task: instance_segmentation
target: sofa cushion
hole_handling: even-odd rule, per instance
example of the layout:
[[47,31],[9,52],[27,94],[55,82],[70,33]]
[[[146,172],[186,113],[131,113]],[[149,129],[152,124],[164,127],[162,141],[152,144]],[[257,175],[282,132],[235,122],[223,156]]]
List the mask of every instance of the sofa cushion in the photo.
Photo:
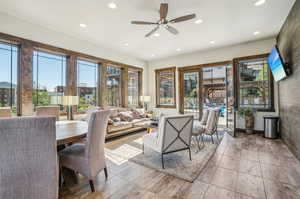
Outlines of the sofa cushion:
[[130,122],[134,119],[133,116],[132,112],[131,111],[127,111],[125,112],[120,112],[119,115],[121,119],[121,121],[126,121]]

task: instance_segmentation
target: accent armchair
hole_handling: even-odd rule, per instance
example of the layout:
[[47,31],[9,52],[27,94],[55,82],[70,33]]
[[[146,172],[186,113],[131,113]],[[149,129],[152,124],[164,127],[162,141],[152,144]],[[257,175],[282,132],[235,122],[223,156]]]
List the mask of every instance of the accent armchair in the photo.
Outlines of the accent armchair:
[[105,156],[104,149],[106,132],[110,111],[96,111],[91,114],[88,124],[87,141],[83,144],[74,144],[66,148],[60,152],[60,166],[68,168],[80,173],[89,180],[91,191],[93,192],[95,191],[93,181],[99,173],[100,171],[104,170],[105,175],[106,179],[108,175],[105,160]]
[[0,199],[58,199],[58,167],[56,141],[55,118],[53,117],[29,117],[23,118],[12,118],[0,119],[0,149],[1,153],[0,158]]
[[158,131],[144,135],[143,138],[143,153],[146,146],[152,149],[161,154],[162,167],[164,170],[164,155],[175,152],[186,150],[188,150],[190,159],[191,161],[191,152],[190,148],[191,140],[191,136],[193,124],[193,116],[189,115],[182,115],[178,116],[162,116],[160,119]]

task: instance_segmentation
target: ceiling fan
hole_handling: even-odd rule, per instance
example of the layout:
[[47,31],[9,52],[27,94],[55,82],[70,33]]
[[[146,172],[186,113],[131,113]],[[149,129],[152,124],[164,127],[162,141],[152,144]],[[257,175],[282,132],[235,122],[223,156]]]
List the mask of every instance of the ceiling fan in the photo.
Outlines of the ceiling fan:
[[152,22],[138,21],[134,21],[130,22],[133,24],[140,25],[156,25],[156,27],[147,34],[146,33],[145,37],[148,37],[155,33],[160,27],[161,25],[167,30],[171,33],[175,35],[179,33],[178,30],[168,24],[183,22],[184,21],[190,20],[196,17],[196,14],[193,14],[187,15],[170,20],[167,20],[168,8],[168,3],[161,3],[159,12],[160,14],[160,18],[158,22]]

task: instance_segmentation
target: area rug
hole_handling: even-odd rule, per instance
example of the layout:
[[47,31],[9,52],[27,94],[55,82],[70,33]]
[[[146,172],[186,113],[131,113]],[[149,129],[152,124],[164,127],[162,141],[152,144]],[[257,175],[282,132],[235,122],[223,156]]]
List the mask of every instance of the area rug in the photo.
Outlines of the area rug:
[[139,154],[128,160],[159,171],[176,177],[189,182],[194,182],[201,172],[209,160],[214,154],[217,148],[218,144],[213,144],[207,141],[206,139],[205,143],[205,147],[198,152],[197,152],[197,148],[196,144],[192,145],[192,162],[189,158],[189,154],[187,150],[169,154],[164,155],[164,161],[165,169],[162,169],[161,156],[160,154],[150,149],[145,147],[145,151],[144,154]]

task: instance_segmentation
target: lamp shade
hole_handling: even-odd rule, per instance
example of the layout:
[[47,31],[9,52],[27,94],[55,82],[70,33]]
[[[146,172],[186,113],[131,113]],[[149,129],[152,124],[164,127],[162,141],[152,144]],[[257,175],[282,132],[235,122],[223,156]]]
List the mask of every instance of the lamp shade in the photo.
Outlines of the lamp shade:
[[80,104],[79,103],[79,97],[77,96],[63,96],[62,99],[62,105],[67,106],[71,106]]
[[147,103],[151,101],[151,97],[149,96],[141,96],[140,99],[142,102],[146,102]]

